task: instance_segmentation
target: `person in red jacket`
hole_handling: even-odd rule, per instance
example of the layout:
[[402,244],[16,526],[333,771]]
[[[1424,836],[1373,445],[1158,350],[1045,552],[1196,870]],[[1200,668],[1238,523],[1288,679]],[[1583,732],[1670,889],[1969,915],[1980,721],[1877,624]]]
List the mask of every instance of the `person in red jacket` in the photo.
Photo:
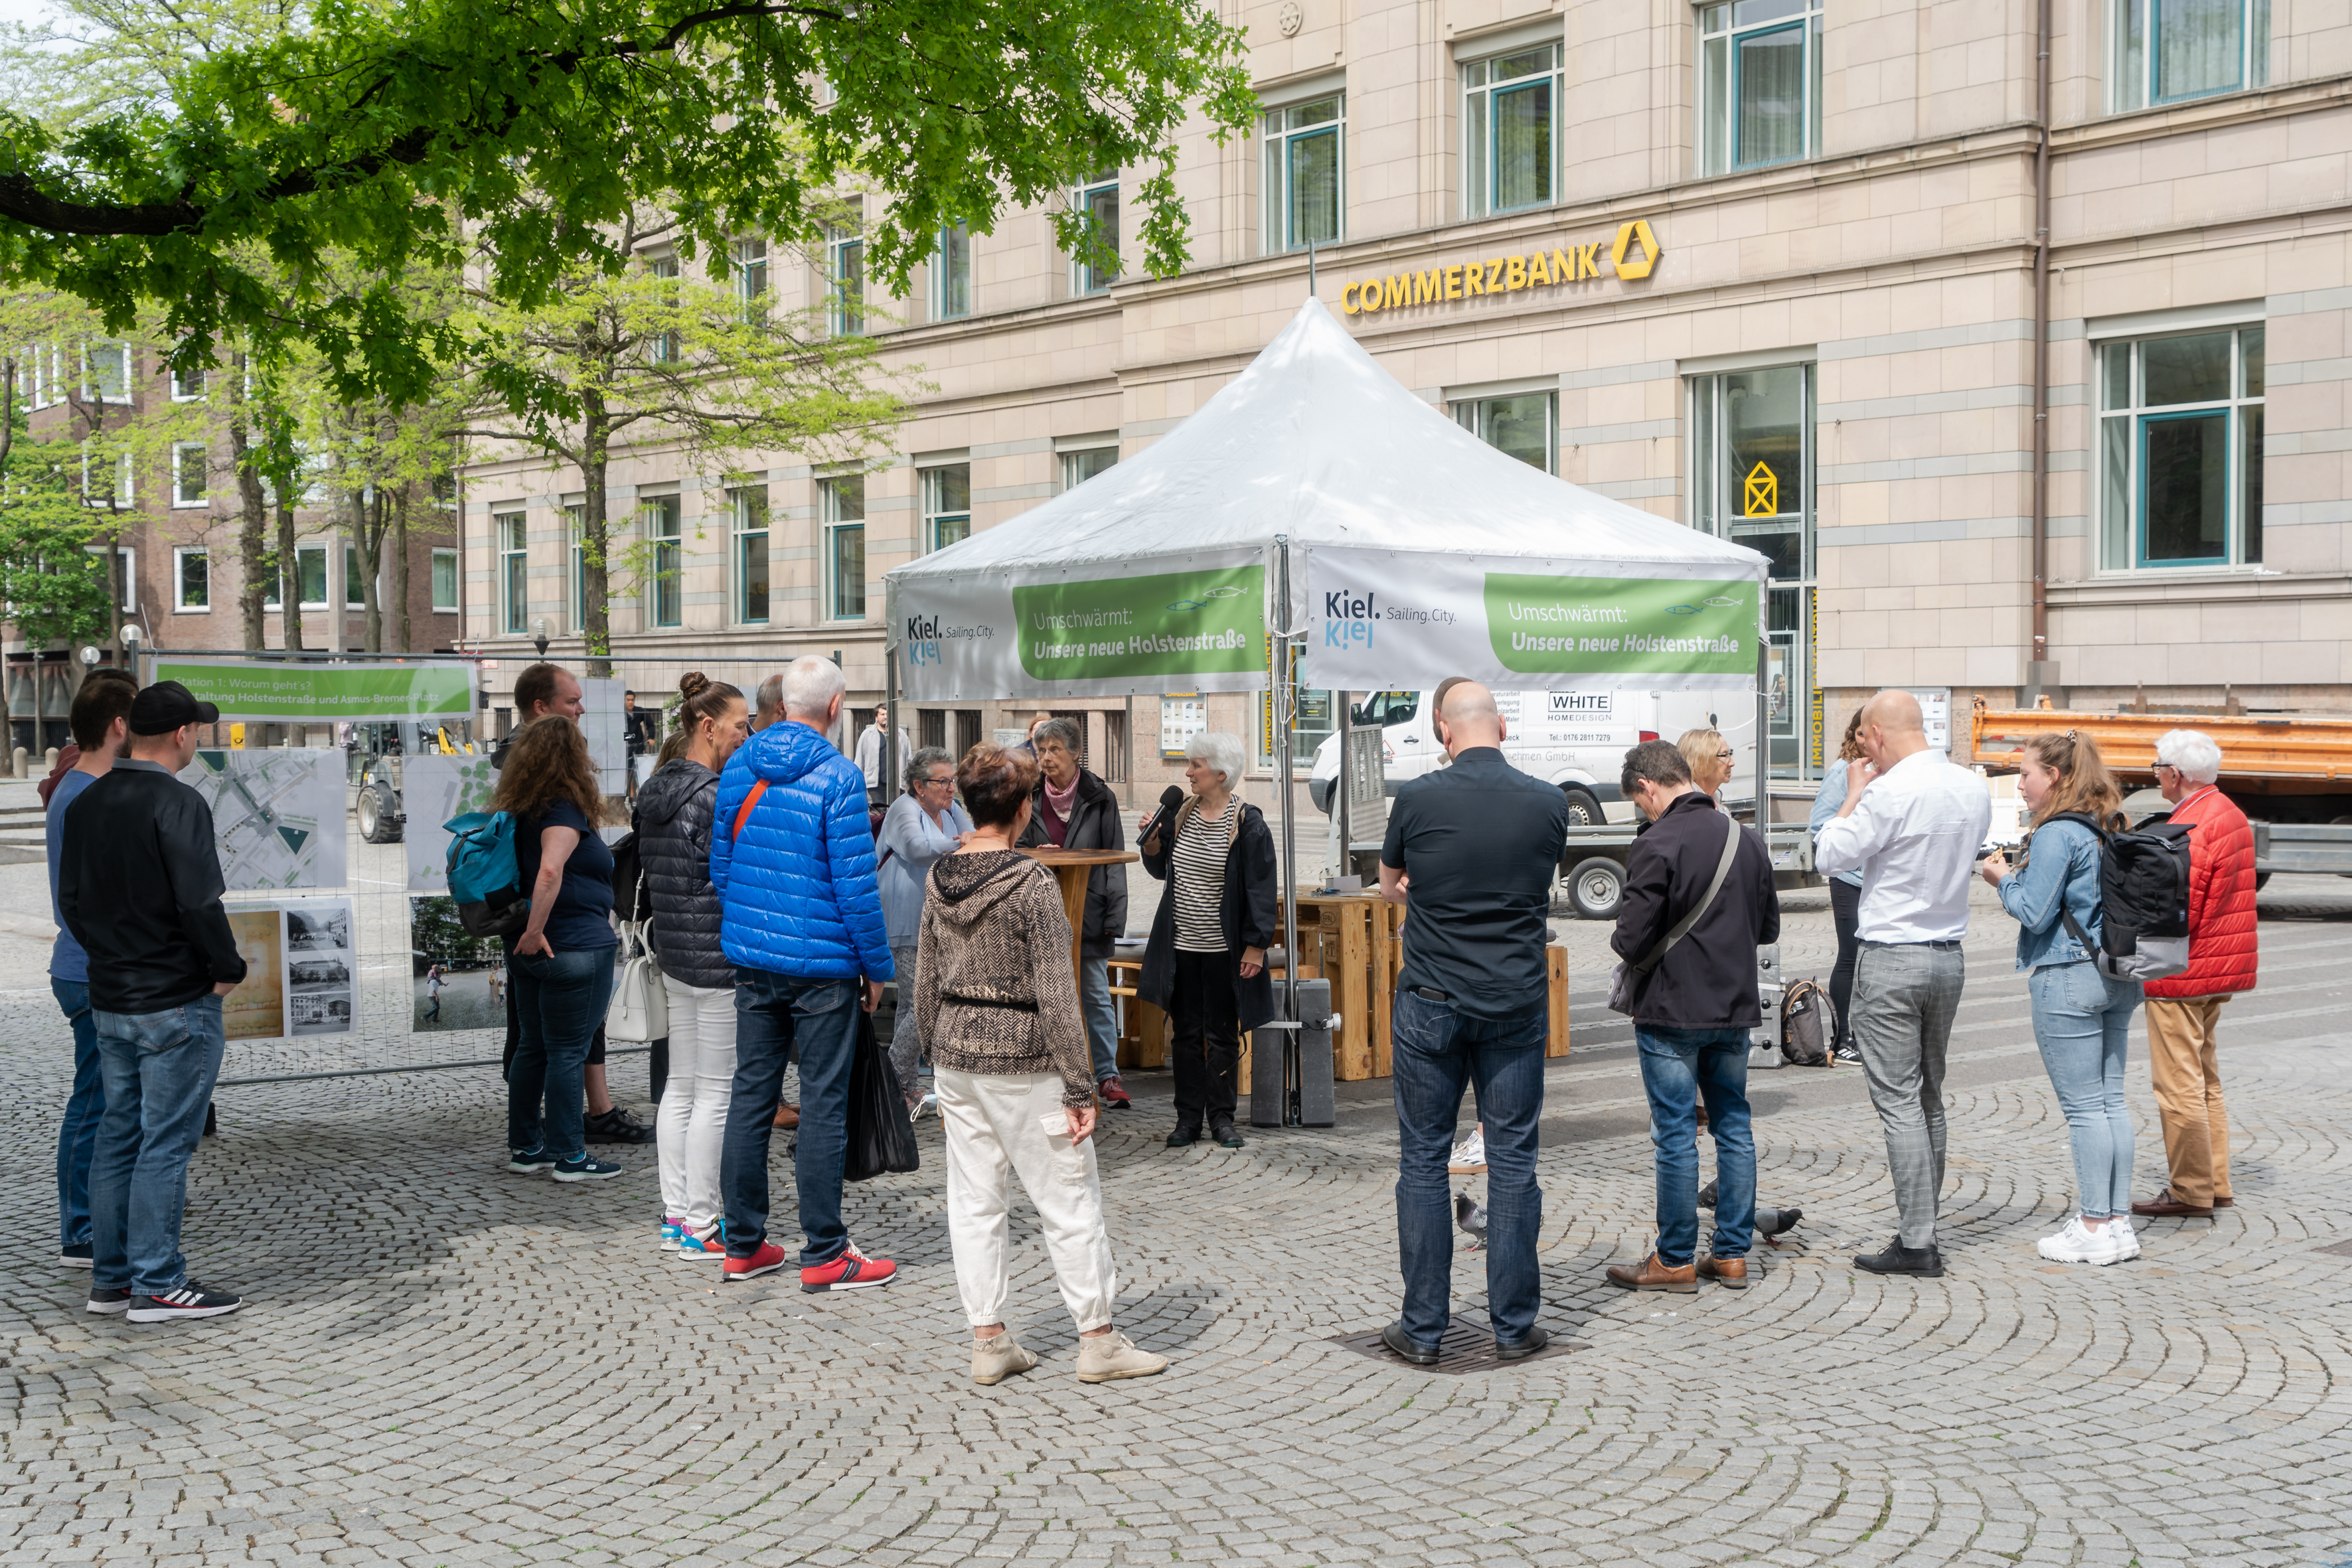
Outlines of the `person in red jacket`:
[[2244,814],[2216,787],[2222,752],[2210,735],[2175,729],[2157,742],[2156,778],[2162,795],[2175,805],[2169,820],[2190,826],[2189,967],[2179,974],[2145,984],[2151,1081],[2158,1106],[2168,1167],[2168,1185],[2152,1199],[2132,1204],[2135,1215],[2211,1218],[2216,1208],[2233,1205],[2228,1158],[2228,1124],[2217,1061],[2216,1033],[2221,1008],[2229,996],[2257,984],[2254,837]]

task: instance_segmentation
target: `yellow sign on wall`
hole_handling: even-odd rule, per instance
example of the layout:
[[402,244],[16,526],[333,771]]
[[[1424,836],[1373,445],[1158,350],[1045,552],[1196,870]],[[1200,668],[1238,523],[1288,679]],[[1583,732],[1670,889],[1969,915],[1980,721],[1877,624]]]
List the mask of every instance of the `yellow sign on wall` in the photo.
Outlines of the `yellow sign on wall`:
[[1765,463],[1759,460],[1745,479],[1743,515],[1752,518],[1778,516],[1777,478]]
[[1347,283],[1341,292],[1342,311],[1349,316],[1419,305],[1446,303],[1476,297],[1596,279],[1603,276],[1601,251],[1609,248],[1608,267],[1622,281],[1649,278],[1663,252],[1646,219],[1622,225],[1612,242],[1601,241],[1433,267]]

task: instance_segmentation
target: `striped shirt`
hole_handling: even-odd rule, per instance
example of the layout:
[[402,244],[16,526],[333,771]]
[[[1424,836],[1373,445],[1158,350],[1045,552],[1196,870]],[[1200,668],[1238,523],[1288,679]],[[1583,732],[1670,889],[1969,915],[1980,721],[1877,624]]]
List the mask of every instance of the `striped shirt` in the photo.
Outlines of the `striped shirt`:
[[1226,863],[1230,847],[1229,821],[1238,804],[1229,800],[1223,814],[1211,819],[1197,809],[1187,817],[1171,850],[1171,887],[1176,949],[1182,952],[1216,952],[1227,950],[1222,917]]

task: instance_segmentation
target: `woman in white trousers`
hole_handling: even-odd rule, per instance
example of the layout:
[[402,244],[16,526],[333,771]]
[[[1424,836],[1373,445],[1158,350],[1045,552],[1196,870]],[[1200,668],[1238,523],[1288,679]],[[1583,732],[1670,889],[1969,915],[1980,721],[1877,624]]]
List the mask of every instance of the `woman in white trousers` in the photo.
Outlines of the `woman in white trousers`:
[[1072,934],[1054,875],[1013,848],[1029,819],[1037,764],[1024,754],[986,743],[967,753],[955,780],[974,826],[963,845],[934,864],[921,921],[914,1005],[931,1058],[946,1142],[948,1216],[959,1289],[973,1333],[974,1380],[987,1385],[1038,1364],[1005,1327],[1010,1176],[1017,1175],[1035,1207],[1063,1299],[1080,1331],[1077,1377],[1087,1384],[1151,1375],[1166,1369],[1168,1359],[1137,1349],[1113,1324],[1118,1277],[1105,1227],[1094,1133],[1097,1113],[1092,1064],[1071,962]]
[[671,730],[654,772],[638,791],[635,816],[639,856],[651,903],[650,943],[660,966],[667,1002],[670,1068],[655,1127],[664,1211],[661,1247],[689,1259],[718,1262],[725,1258],[719,1170],[736,1061],[733,968],[720,949],[720,903],[707,877],[719,775],[729,757],[749,734],[749,708],[738,689],[692,671],[682,677]]

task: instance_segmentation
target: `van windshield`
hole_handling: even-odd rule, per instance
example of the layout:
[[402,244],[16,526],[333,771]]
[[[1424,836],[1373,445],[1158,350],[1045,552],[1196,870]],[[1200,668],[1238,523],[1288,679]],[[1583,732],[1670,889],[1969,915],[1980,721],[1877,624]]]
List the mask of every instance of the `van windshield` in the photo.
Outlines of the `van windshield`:
[[1417,715],[1419,695],[1418,691],[1384,691],[1375,693],[1355,709],[1354,723],[1363,727],[1387,727],[1412,721]]

